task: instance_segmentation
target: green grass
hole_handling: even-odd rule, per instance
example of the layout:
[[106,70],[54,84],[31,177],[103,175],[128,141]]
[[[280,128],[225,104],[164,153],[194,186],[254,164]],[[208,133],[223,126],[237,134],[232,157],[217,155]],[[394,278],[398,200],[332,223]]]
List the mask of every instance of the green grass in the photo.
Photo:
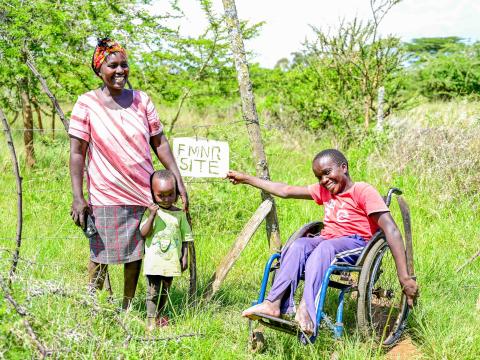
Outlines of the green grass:
[[[122,267],[113,265],[110,270],[115,297],[113,303],[109,302],[104,291],[97,296],[98,311],[93,311],[95,300],[86,295],[88,250],[88,242],[68,217],[71,199],[68,169],[68,138],[60,132],[54,141],[36,134],[35,145],[37,164],[33,170],[24,169],[21,133],[15,130],[15,144],[22,164],[24,211],[22,258],[33,262],[21,261],[12,294],[32,315],[31,320],[40,340],[60,358],[138,358],[225,359],[246,358],[277,359],[328,358],[334,351],[340,359],[383,358],[384,354],[374,343],[364,340],[355,332],[354,301],[347,302],[347,331],[341,341],[333,341],[330,331],[324,330],[312,347],[300,346],[294,337],[266,330],[268,345],[264,354],[252,355],[247,348],[247,323],[239,314],[257,295],[264,264],[269,255],[264,226],[260,228],[228,275],[218,294],[209,303],[199,302],[195,308],[186,303],[188,277],[175,278],[168,313],[174,320],[173,326],[154,335],[164,337],[179,334],[200,334],[177,341],[144,342],[137,339],[145,336],[145,280],[141,278],[132,310],[127,313],[118,313],[122,291]],[[350,173],[354,180],[370,182],[383,193],[392,185],[403,189],[412,213],[416,274],[422,291],[418,304],[410,319],[407,332],[425,358],[452,359],[475,359],[480,352],[479,313],[474,307],[480,291],[480,261],[474,262],[457,274],[454,270],[479,249],[480,221],[478,213],[478,188],[469,188],[465,178],[475,183],[477,167],[469,168],[466,157],[479,156],[473,135],[464,146],[470,153],[450,153],[437,143],[425,141],[432,135],[421,136],[418,128],[450,129],[452,135],[478,132],[479,104],[426,105],[397,116],[389,135],[374,135],[345,150],[350,162]],[[252,188],[217,181],[210,183],[188,183],[196,242],[199,284],[201,291],[242,227],[260,203],[259,192]],[[294,129],[288,131],[262,128],[272,179],[299,185],[315,183],[310,164],[313,155],[321,149],[336,145],[328,133],[313,135]],[[0,274],[7,275],[11,255],[4,250],[15,247],[16,215],[15,182],[5,140],[0,146],[0,256]],[[21,320],[4,299],[0,297],[0,358],[19,359],[38,356]],[[231,150],[231,167],[253,173],[254,165],[244,124],[231,124],[223,127],[200,128],[196,135],[229,142]],[[312,202],[277,199],[278,213],[283,241],[302,224],[322,217],[322,210]],[[216,123],[217,119],[185,113],[173,136],[195,135],[190,125]],[[417,154],[436,154],[444,169],[461,169],[461,173],[440,172],[430,157],[417,158],[404,164],[405,156]],[[126,334],[118,322],[122,323],[134,337],[125,347]],[[221,120],[227,122],[240,119],[237,114]],[[398,210],[394,207],[393,212],[399,223]]]

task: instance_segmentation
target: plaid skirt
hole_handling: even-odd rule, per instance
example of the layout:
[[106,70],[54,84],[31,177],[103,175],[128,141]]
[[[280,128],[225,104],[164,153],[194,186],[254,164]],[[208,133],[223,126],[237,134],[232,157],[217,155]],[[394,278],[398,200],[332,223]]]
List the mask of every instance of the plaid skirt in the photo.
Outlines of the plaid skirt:
[[118,206],[92,206],[93,213],[92,217],[96,226],[98,233],[89,238],[90,248],[90,259],[96,263],[107,264],[117,264],[133,262],[142,259],[144,252],[144,240],[139,231],[139,225],[146,208],[142,206],[126,205],[120,205]]

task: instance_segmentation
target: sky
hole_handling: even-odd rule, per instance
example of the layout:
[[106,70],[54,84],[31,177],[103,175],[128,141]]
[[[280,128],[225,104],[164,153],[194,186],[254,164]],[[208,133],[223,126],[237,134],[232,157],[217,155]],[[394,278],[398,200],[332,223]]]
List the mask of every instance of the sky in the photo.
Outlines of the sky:
[[[237,11],[238,17],[251,23],[265,22],[258,37],[247,42],[245,46],[248,51],[252,51],[255,55],[253,61],[259,62],[263,67],[273,67],[279,59],[286,57],[290,58],[291,53],[300,50],[305,39],[313,39],[312,32],[310,25],[323,29],[335,28],[339,23],[341,19],[351,20],[356,16],[361,19],[366,20],[371,19],[370,0],[336,0],[332,1],[318,0],[236,0]],[[480,40],[480,0],[403,0],[391,9],[382,22],[379,29],[381,35],[393,34],[405,41],[420,37],[458,36],[471,41]],[[179,4],[186,16],[179,25],[183,34],[192,35],[198,35],[205,29],[207,23],[197,0],[180,0]],[[222,0],[212,0],[216,13],[223,13]]]

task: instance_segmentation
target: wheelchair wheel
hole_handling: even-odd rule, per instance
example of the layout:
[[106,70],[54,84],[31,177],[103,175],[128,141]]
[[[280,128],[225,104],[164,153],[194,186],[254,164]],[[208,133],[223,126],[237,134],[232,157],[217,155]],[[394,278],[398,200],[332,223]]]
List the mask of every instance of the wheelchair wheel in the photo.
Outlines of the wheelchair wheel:
[[409,311],[405,296],[402,291],[398,278],[394,259],[389,247],[384,237],[382,237],[372,247],[365,259],[359,279],[358,286],[358,292],[357,315],[358,326],[363,335],[370,338],[373,337],[384,346],[391,346],[399,339],[405,327],[407,317]]

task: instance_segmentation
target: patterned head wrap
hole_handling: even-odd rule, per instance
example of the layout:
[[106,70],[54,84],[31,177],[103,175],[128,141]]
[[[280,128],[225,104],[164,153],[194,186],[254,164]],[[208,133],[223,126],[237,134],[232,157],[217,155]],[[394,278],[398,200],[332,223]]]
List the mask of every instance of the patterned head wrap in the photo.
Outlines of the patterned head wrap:
[[99,39],[92,58],[92,63],[91,65],[94,72],[98,75],[100,70],[100,68],[103,63],[110,54],[118,52],[124,54],[122,55],[127,56],[125,49],[121,45],[107,37],[108,38]]

